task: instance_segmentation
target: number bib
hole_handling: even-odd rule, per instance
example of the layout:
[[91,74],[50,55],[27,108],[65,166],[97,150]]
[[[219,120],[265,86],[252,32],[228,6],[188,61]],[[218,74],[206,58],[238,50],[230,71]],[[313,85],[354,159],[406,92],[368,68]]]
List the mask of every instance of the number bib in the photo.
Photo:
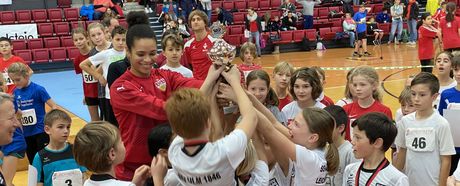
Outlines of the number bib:
[[6,82],[6,85],[10,86],[8,85],[13,85],[14,83],[13,82],[8,75],[8,73],[3,73],[3,76]]
[[95,80],[95,78],[93,76],[84,71],[82,71],[83,79],[84,82],[87,83],[96,83],[99,81]]
[[426,127],[428,128],[410,128],[406,129],[405,138],[406,136],[406,147],[411,150],[421,152],[426,152],[433,151],[435,146],[435,132],[434,128],[430,127]]
[[27,109],[29,110],[24,110],[22,111],[21,122],[23,126],[27,126],[34,125],[37,123],[37,119],[35,109]]
[[83,179],[82,172],[78,169],[71,169],[73,170],[68,170],[64,171],[54,172],[52,176],[52,185],[55,186],[79,186],[83,185],[82,177]]

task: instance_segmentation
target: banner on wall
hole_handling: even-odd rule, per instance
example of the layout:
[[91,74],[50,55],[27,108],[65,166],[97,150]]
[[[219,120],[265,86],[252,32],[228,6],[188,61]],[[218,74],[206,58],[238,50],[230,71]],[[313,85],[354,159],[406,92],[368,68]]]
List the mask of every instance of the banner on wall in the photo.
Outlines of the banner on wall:
[[12,4],[12,0],[0,0],[0,5],[11,5]]
[[37,25],[35,24],[13,24],[11,25],[0,25],[0,37],[6,37],[12,40],[24,40],[38,38]]

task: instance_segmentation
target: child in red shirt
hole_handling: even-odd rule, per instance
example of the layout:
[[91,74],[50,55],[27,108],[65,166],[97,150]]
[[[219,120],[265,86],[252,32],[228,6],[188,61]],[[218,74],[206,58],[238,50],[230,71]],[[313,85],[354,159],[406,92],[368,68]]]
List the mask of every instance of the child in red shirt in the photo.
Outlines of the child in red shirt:
[[[9,87],[5,91],[6,93],[11,94],[12,94],[16,86],[15,86],[13,82],[9,77],[7,72],[7,68],[12,64],[18,62],[25,63],[23,59],[21,57],[13,55],[12,52],[13,48],[11,40],[5,37],[0,37],[0,54],[4,57],[0,57],[0,73],[2,73],[2,77],[5,78],[7,87]],[[28,70],[32,73],[32,69]]]
[[370,112],[380,112],[384,114],[391,119],[393,114],[389,108],[378,101],[373,97],[380,97],[378,89],[379,85],[379,78],[377,73],[373,67],[367,66],[360,66],[355,68],[350,78],[353,84],[354,89],[355,88],[357,100],[350,104],[348,104],[343,107],[345,111],[349,117],[349,127],[346,127],[346,139],[350,141],[352,134],[352,130],[351,123],[358,118],[363,115]]
[[72,31],[72,37],[74,44],[79,50],[79,55],[75,58],[74,63],[75,70],[76,74],[82,74],[83,87],[84,95],[84,103],[88,106],[88,110],[92,121],[96,121],[100,120],[98,110],[99,101],[98,96],[98,82],[93,76],[86,72],[82,70],[79,66],[81,62],[88,58],[91,48],[88,42],[88,35],[86,31],[82,28],[77,28]]
[[291,75],[293,74],[294,70],[292,64],[285,62],[280,62],[275,65],[273,72],[273,77],[275,84],[275,85],[274,89],[277,96],[278,96],[279,102],[278,108],[281,110],[285,105],[289,104],[292,100],[291,95],[290,97],[288,88],[290,83]]
[[237,65],[238,70],[241,72],[241,80],[242,84],[246,84],[245,83],[246,78],[251,71],[263,69],[260,65],[256,64],[253,63],[253,61],[256,57],[256,45],[250,42],[246,42],[241,46],[240,53],[240,57],[243,62],[242,64]]
[[[439,30],[435,28],[432,24],[433,20],[430,14],[426,13],[422,15],[421,20],[418,24],[422,23],[420,27],[418,28],[419,36],[419,42],[418,53],[421,65],[424,66],[432,65],[432,61],[434,57],[434,45],[433,41],[436,37],[437,35],[440,39],[441,38],[441,34]],[[432,72],[432,68],[424,67],[422,67],[421,70],[423,72]]]
[[460,48],[460,36],[459,32],[460,26],[460,18],[455,16],[456,8],[456,4],[452,2],[449,2],[446,6],[446,13],[447,11],[445,18],[441,20],[440,25],[440,29],[442,34],[443,50],[446,50],[451,51]]

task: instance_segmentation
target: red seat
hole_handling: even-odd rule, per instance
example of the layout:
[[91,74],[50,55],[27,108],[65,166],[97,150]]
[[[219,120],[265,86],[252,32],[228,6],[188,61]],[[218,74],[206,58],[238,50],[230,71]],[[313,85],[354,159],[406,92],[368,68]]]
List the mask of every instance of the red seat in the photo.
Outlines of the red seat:
[[232,1],[224,1],[223,4],[223,9],[226,10],[230,10],[234,8],[234,2]]
[[220,1],[211,1],[211,5],[213,10],[216,8],[221,8],[222,6],[222,2]]
[[331,18],[329,21],[333,23],[332,27],[333,26],[334,27],[338,27],[342,26],[342,19],[340,18]]
[[318,14],[320,18],[327,18],[329,14],[329,12],[328,7],[322,7],[318,8]]
[[319,8],[314,8],[313,11],[313,15],[314,19],[318,19],[319,17]]
[[65,8],[64,10],[64,14],[66,21],[77,21],[79,18],[79,9],[77,8]]
[[44,37],[53,36],[54,32],[53,25],[52,23],[40,23],[36,25],[38,26],[37,27],[40,37]]
[[75,47],[67,47],[66,50],[67,50],[68,58],[72,60],[73,60],[80,54],[79,50]]
[[271,0],[270,4],[272,8],[273,7],[275,9],[281,6],[281,1],[279,0]]
[[49,50],[46,48],[43,48],[39,49],[33,49],[32,52],[35,63],[45,63],[49,62]]
[[53,62],[63,62],[67,60],[67,55],[66,48],[62,47],[58,48],[52,48],[48,51],[50,51],[50,58],[52,61]]
[[234,3],[235,9],[238,9],[240,11],[245,11],[247,9],[246,5],[246,1],[235,1]]
[[57,36],[66,36],[70,34],[70,30],[69,23],[67,22],[55,22],[54,24],[53,22],[54,28],[54,30]]
[[255,0],[250,0],[252,1],[248,1],[247,7],[250,8],[254,8],[255,10],[259,9],[259,1]]
[[390,31],[391,27],[391,23],[381,23],[379,24],[378,25],[379,29],[383,30],[384,34],[387,35],[389,34],[391,30]]
[[16,18],[19,24],[20,23],[30,23],[32,20],[32,15],[30,10],[16,10]]
[[238,47],[239,46],[241,45],[241,35],[228,35],[225,40],[230,44]]
[[234,23],[235,24],[243,24],[245,20],[245,13],[241,12],[235,12],[233,15],[234,21],[233,19]]
[[84,21],[74,21],[70,22],[71,29],[74,29],[80,27],[86,30],[86,22]]
[[48,18],[48,13],[47,15],[46,9],[34,9],[36,10],[32,10],[32,16],[33,20],[35,23],[39,23],[46,22]]
[[343,28],[341,27],[331,27],[331,32],[334,33],[343,32]]
[[329,27],[325,28],[319,28],[320,37],[324,40],[329,40],[333,39],[333,36],[332,38],[330,33],[332,33],[331,30],[331,28]]
[[217,16],[216,14],[211,14],[211,22],[216,22],[218,17]]
[[73,0],[57,0],[57,7],[62,8],[66,8],[71,7],[72,1]]
[[306,29],[305,32],[306,36],[309,41],[316,41],[316,30],[314,29]]
[[128,24],[125,19],[119,19],[119,22],[120,26],[124,27],[126,30],[128,28]]
[[26,40],[12,40],[13,50],[26,50],[27,48]]
[[47,48],[55,48],[60,47],[60,41],[59,37],[47,37],[49,38],[44,38],[44,47]]
[[282,31],[280,34],[280,41],[279,41],[273,42],[277,44],[282,44],[291,43],[293,39],[293,31]]
[[60,38],[61,44],[61,46],[64,47],[70,47],[74,46],[74,45],[73,41],[72,36],[63,36]]
[[383,10],[384,5],[382,4],[375,4],[373,10],[374,8],[373,12],[377,13],[375,14],[382,12]]
[[28,42],[28,48],[31,49],[38,49],[43,48],[43,39],[41,38],[37,38],[35,39],[29,39]]
[[272,11],[271,14],[271,18],[278,17],[280,17],[281,13],[280,11]]
[[14,53],[15,55],[20,57],[24,60],[26,64],[31,64],[33,59],[32,58],[32,54],[31,50],[15,50]]
[[243,29],[244,31],[244,26],[240,25],[234,25],[236,26],[232,26],[230,27],[230,31],[229,35],[235,35],[244,34]]
[[[259,8],[263,10],[269,10],[273,7],[270,6],[270,1],[268,0],[262,0],[260,1],[259,2]],[[276,8],[278,8],[277,6]]]
[[4,24],[14,24],[16,20],[16,17],[14,11],[0,11],[0,19],[3,25]]
[[52,22],[62,21],[63,16],[62,13],[61,9],[56,8],[54,9],[47,9],[48,15],[49,20]]
[[305,31],[303,30],[297,30],[293,31],[293,38],[294,42],[299,42],[303,40],[304,37],[305,39]]

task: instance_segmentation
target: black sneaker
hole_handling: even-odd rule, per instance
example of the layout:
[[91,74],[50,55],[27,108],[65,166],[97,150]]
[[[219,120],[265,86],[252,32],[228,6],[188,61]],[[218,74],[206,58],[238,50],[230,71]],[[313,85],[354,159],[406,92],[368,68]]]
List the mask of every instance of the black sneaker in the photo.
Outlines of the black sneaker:
[[364,54],[362,55],[366,56],[370,56],[372,55],[368,52],[364,52]]
[[351,55],[354,57],[361,57],[361,55],[357,52],[355,52]]

